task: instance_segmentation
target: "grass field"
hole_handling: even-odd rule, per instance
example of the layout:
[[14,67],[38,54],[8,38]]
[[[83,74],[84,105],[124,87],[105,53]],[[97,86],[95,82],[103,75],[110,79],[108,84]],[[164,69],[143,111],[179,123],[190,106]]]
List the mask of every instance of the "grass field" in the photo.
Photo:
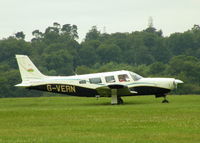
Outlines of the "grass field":
[[189,95],[187,96],[169,96],[170,104],[161,104],[162,98],[155,99],[154,96],[130,97],[123,98],[126,104],[122,105],[110,105],[110,98],[101,98],[97,100],[94,98],[66,97],[51,97],[29,98],[12,98],[0,99],[0,143],[200,143],[200,96]]

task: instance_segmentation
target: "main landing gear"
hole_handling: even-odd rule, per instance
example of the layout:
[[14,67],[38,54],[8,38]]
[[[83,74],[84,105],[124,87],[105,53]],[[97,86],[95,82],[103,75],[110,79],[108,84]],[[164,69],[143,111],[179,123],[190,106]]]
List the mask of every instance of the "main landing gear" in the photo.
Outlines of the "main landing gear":
[[122,98],[121,97],[117,97],[118,104],[123,104],[124,102]]
[[170,102],[166,99],[166,95],[161,94],[159,95],[155,95],[156,98],[163,97],[165,99],[161,102],[164,103],[168,103]]
[[121,97],[117,95],[117,89],[112,89],[111,92],[111,103],[112,105],[123,104],[124,103],[122,98]]
[[163,103],[168,103],[170,102],[166,99],[166,95],[165,94],[164,99],[162,102]]

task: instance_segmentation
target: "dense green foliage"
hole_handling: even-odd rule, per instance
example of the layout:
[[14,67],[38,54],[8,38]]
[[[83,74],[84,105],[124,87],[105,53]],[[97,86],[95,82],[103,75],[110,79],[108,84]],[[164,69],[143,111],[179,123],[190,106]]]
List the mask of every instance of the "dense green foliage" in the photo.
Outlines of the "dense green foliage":
[[5,98],[0,100],[0,143],[81,143],[151,143],[199,143],[200,137],[200,103],[199,105],[200,96],[191,95],[187,96],[181,95],[183,96],[169,96],[170,104],[162,104],[161,99],[157,99],[152,96],[130,97],[124,98],[126,104],[117,106],[110,105],[110,98],[101,98],[97,100],[93,98],[65,97],[51,97],[29,98]]
[[79,74],[118,70],[130,70],[144,76],[174,77],[183,80],[185,83],[175,92],[181,94],[187,94],[192,93],[196,94],[200,93],[200,32],[200,28],[197,24],[191,29],[183,33],[176,33],[172,34],[168,37],[164,37],[161,30],[157,30],[153,27],[149,27],[142,31],[137,31],[130,33],[114,33],[112,34],[102,33],[94,26],[86,35],[84,40],[79,44],[76,40],[78,39],[77,26],[75,25],[66,24],[61,26],[59,23],[53,23],[53,26],[47,27],[44,33],[38,30],[34,30],[32,34],[34,38],[30,42],[24,41],[25,35],[23,32],[18,32],[13,36],[0,40],[0,97],[34,96],[48,95],[46,93],[38,92],[29,92],[19,88],[14,87],[15,84],[20,83],[21,80],[15,57],[15,54],[25,54],[29,56],[42,73],[49,75],[72,75],[76,73]]

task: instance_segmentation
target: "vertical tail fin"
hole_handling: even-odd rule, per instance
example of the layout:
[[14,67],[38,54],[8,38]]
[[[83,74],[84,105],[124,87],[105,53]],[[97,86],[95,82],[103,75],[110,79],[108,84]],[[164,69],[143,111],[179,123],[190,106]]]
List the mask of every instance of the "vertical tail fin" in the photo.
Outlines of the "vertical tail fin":
[[46,76],[42,74],[36,67],[29,58],[28,56],[24,55],[16,55],[16,57],[19,68],[22,80],[23,81],[28,81],[34,79],[40,79],[45,77]]

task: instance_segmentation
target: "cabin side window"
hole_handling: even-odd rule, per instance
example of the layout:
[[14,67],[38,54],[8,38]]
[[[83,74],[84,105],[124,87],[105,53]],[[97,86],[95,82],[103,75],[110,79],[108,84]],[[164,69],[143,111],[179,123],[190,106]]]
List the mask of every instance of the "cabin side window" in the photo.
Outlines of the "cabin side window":
[[115,82],[115,80],[114,76],[106,76],[105,79],[107,83],[111,83]]
[[81,80],[80,79],[79,84],[86,84],[86,80]]
[[90,83],[93,84],[97,84],[102,83],[101,78],[89,78]]
[[122,75],[118,75],[118,80],[121,82],[126,82],[130,81],[130,80],[127,74],[120,74]]

